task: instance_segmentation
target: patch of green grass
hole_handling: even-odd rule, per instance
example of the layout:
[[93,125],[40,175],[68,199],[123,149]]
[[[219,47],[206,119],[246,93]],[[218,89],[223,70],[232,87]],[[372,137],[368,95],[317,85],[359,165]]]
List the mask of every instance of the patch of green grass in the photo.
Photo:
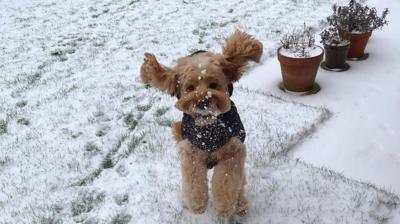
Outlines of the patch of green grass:
[[168,107],[163,107],[158,109],[155,111],[155,112],[154,116],[159,117],[160,117],[166,113],[170,108]]
[[68,60],[67,55],[68,54],[72,54],[76,52],[75,48],[68,48],[62,49],[58,48],[56,49],[51,51],[50,54],[52,56],[57,57],[60,61],[64,61]]
[[64,55],[64,52],[60,49],[56,49],[50,52],[51,57],[52,56],[58,56],[59,57]]
[[112,224],[128,224],[132,218],[133,217],[129,214],[125,213],[120,213],[118,214],[112,218],[111,223]]
[[114,199],[116,203],[117,204],[121,206],[127,204],[129,201],[129,195],[126,193],[122,194],[119,194],[114,197]]
[[204,31],[200,31],[202,32],[199,32],[199,39],[198,43],[201,44],[205,43],[205,37],[209,35]]
[[83,132],[79,132],[81,131],[73,133],[71,135],[72,138],[78,138],[81,134],[82,136]]
[[124,96],[123,101],[126,102],[134,98],[135,97],[129,96],[125,97]]
[[0,135],[3,134],[7,133],[7,131],[8,121],[4,120],[0,120]]
[[17,101],[16,106],[21,108],[26,106],[27,105],[27,101],[26,100],[22,100],[18,102]]
[[94,191],[83,191],[85,192],[80,192],[78,199],[72,202],[71,205],[71,211],[73,216],[75,216],[80,215],[80,214],[89,212],[96,206],[103,202],[105,198],[105,194]]
[[107,155],[103,160],[101,164],[102,168],[104,169],[108,169],[114,167],[115,164],[113,162],[110,156]]
[[34,74],[27,77],[27,82],[30,86],[31,85],[35,83],[42,77],[42,74],[39,72],[35,72]]
[[143,118],[144,114],[145,113],[141,112],[137,114],[136,118],[137,120],[141,120]]
[[93,142],[89,142],[85,144],[84,149],[85,153],[92,154],[96,154],[101,151],[99,147],[94,143]]
[[133,5],[135,3],[139,2],[141,0],[132,0],[127,4],[129,5]]
[[137,110],[145,112],[151,109],[152,105],[150,104],[146,104],[148,105],[137,105]]
[[5,156],[1,158],[0,159],[0,168],[4,167],[11,163],[11,158],[9,156]]
[[133,136],[131,140],[128,144],[128,152],[129,154],[133,152],[134,152],[134,151],[144,137],[144,135],[142,135],[138,137],[137,136]]
[[129,130],[131,130],[131,131],[135,129],[138,124],[138,121],[134,118],[133,114],[128,114],[126,115],[125,115],[123,119],[124,123],[128,126]]
[[[74,47],[70,49],[74,49],[73,48],[78,46],[77,42],[75,40],[71,40],[69,41],[68,41],[62,44],[62,46],[68,47],[66,46],[70,47]],[[76,50],[73,50],[73,54],[75,51]]]
[[98,10],[92,6],[90,6],[89,9],[90,12],[96,12]]
[[40,71],[41,70],[44,69],[47,65],[48,67],[48,63],[46,62],[44,62],[37,67]]
[[67,162],[67,166],[69,170],[76,172],[82,171],[81,170],[81,165],[79,161],[76,157],[72,157],[74,158],[71,158],[71,160]]
[[63,222],[60,218],[54,217],[41,217],[39,220],[38,224],[63,224]]
[[78,182],[73,184],[75,186],[82,186],[87,184],[92,181],[101,174],[104,169],[113,167],[119,161],[114,162],[113,160],[112,162],[112,156],[116,154],[121,146],[122,144],[128,136],[126,135],[122,135],[119,139],[112,147],[105,157],[104,158],[99,167],[92,172],[84,178]]
[[17,121],[17,123],[23,125],[27,126],[31,123],[30,122],[27,118],[21,117],[23,118],[19,118]]
[[164,127],[172,127],[172,126],[174,122],[174,121],[166,119],[157,119],[157,124]]
[[199,30],[195,29],[192,31],[193,36],[194,35],[199,35]]
[[107,134],[107,132],[105,130],[101,129],[99,130],[97,130],[95,134],[96,136],[101,137]]

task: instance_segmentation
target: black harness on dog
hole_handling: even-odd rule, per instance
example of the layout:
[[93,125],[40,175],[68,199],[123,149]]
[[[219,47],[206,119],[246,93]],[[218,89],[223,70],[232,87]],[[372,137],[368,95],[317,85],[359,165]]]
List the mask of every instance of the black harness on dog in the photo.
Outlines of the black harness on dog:
[[219,148],[223,146],[233,137],[238,137],[244,143],[246,133],[236,108],[235,104],[231,100],[231,109],[227,112],[217,116],[217,120],[212,124],[204,126],[199,126],[195,125],[194,119],[189,115],[184,113],[182,120],[182,135],[184,139],[188,139],[191,143],[197,147],[202,150],[206,150],[212,152]]
[[[182,123],[182,135],[184,139],[188,139],[193,145],[202,150],[206,150],[210,153],[223,146],[233,137],[237,137],[244,143],[246,134],[245,130],[238,113],[235,105],[233,101],[231,101],[231,107],[229,111],[225,113],[221,114],[217,116],[217,120],[212,124],[204,126],[197,126],[194,119],[189,115],[185,113],[183,114]],[[209,161],[206,166],[210,169],[218,163],[218,161]],[[233,90],[233,86],[231,83],[228,87],[229,96],[232,96]],[[204,51],[198,51],[189,56],[192,56],[196,54],[206,52]],[[178,95],[178,100],[180,97]]]

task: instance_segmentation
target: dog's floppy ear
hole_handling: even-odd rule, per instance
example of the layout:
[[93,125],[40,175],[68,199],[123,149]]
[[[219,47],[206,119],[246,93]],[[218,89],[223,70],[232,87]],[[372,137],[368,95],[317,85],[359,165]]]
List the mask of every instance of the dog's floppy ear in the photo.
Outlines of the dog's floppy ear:
[[223,49],[223,56],[226,62],[222,63],[224,68],[224,72],[230,81],[234,82],[240,79],[245,68],[249,61],[259,62],[263,52],[263,47],[262,43],[250,35],[242,31],[236,30],[231,36],[226,39],[225,45]]
[[163,91],[168,93],[172,96],[176,95],[178,90],[178,74],[172,69],[162,65],[158,63],[156,58],[153,54],[149,53],[144,53],[144,61],[141,67],[140,75],[142,80],[145,84],[149,84]]

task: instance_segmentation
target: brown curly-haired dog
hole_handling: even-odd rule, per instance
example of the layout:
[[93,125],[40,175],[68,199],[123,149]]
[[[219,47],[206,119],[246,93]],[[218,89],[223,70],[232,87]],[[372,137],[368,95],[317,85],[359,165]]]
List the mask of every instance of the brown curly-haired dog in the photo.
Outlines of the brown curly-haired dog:
[[182,121],[176,122],[173,128],[173,132],[178,148],[181,164],[183,197],[186,204],[193,213],[202,213],[206,210],[208,198],[208,190],[207,169],[215,166],[212,181],[212,192],[214,208],[219,216],[227,216],[234,212],[239,215],[246,214],[248,202],[245,196],[244,184],[246,184],[244,167],[246,154],[246,148],[244,144],[245,132],[234,104],[230,99],[233,90],[232,83],[240,79],[246,66],[249,61],[259,62],[263,48],[260,42],[245,32],[235,31],[226,41],[222,54],[200,51],[188,56],[178,59],[177,64],[172,68],[161,65],[153,54],[145,53],[144,63],[141,67],[141,78],[145,84],[149,84],[178,98],[175,106],[184,113]]

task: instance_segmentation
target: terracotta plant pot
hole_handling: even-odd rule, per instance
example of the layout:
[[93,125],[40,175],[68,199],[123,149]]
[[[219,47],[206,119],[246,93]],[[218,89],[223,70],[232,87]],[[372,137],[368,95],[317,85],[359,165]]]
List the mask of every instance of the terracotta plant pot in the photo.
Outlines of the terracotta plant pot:
[[281,54],[280,51],[282,47],[279,48],[277,52],[278,59],[280,63],[281,67],[281,71],[284,85],[287,90],[295,92],[303,92],[310,91],[313,87],[318,69],[321,62],[323,58],[324,50],[318,46],[321,50],[320,54],[316,56],[305,58],[295,58],[286,56]]
[[372,30],[371,32],[355,33],[346,32],[344,35],[348,37],[349,37],[351,44],[350,43],[350,47],[347,58],[360,58],[364,56],[364,52],[367,45],[369,39],[372,34]]
[[350,41],[347,45],[339,46],[333,46],[325,44],[324,43],[325,54],[325,58],[326,66],[329,68],[334,69],[339,68],[344,68],[348,54],[348,53],[350,46]]

